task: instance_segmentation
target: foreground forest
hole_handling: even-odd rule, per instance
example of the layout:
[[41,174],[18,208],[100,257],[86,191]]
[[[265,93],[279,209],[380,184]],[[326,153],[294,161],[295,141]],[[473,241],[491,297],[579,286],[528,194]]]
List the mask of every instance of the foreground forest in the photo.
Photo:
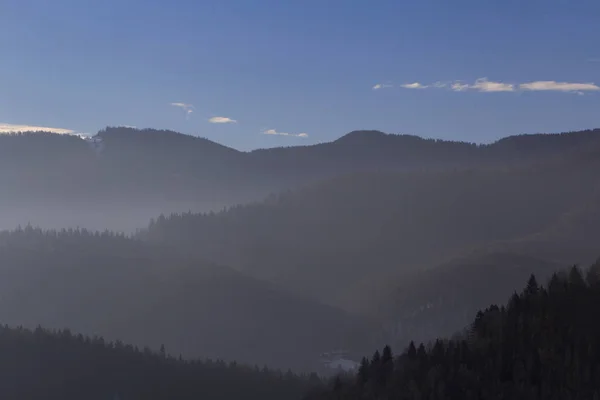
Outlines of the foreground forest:
[[389,345],[369,359],[363,358],[360,369],[354,377],[335,379],[327,391],[318,390],[306,396],[306,400],[376,399],[485,400],[489,399],[522,400],[546,399],[551,400],[587,400],[600,398],[600,322],[597,317],[600,300],[600,262],[584,272],[573,266],[569,271],[553,274],[546,286],[539,286],[534,275],[530,277],[524,290],[511,296],[506,306],[492,305],[476,314],[475,319],[464,333],[450,340],[436,340],[427,344],[410,342],[409,347],[398,356],[394,356]]

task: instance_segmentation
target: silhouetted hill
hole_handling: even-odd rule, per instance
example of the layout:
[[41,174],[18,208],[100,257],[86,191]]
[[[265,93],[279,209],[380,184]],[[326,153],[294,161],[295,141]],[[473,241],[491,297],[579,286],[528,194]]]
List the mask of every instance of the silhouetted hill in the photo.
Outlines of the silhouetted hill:
[[0,182],[5,194],[0,201],[1,227],[8,228],[29,222],[46,227],[81,226],[97,229],[107,228],[130,231],[143,226],[152,217],[162,213],[217,210],[225,206],[259,200],[271,193],[294,188],[342,175],[361,172],[444,170],[472,168],[494,168],[541,162],[595,146],[600,134],[600,130],[594,130],[553,135],[527,135],[512,137],[487,145],[426,139],[408,135],[391,135],[375,131],[354,131],[333,142],[315,145],[240,152],[207,140],[173,132],[148,129],[121,128],[106,128],[97,134],[93,142],[76,136],[35,133],[0,136]]
[[247,201],[269,192],[273,186],[262,187],[260,182],[256,181],[247,166],[244,154],[208,140],[172,132],[148,129],[142,130],[127,128],[107,128],[96,135],[93,141],[74,136],[45,133],[30,133],[0,136],[0,168],[0,182],[7,193],[0,201],[1,228],[9,229],[29,222],[46,227],[82,226],[97,229],[131,230],[144,225],[153,215],[180,210],[209,210],[240,201]]
[[[386,140],[390,138],[393,138],[398,135],[393,135],[387,134],[383,132],[375,130],[360,130],[350,132],[335,140],[334,139],[334,143],[342,144],[347,145],[365,145],[374,144],[378,146],[381,142]],[[402,135],[407,138],[410,137],[420,139],[419,137],[410,135]]]
[[600,146],[600,129],[556,134],[541,134],[510,136],[490,144],[481,144],[433,139],[427,139],[412,135],[387,134],[379,131],[353,131],[332,142],[309,146],[267,149],[254,151],[250,153],[254,162],[266,169],[277,167],[279,172],[284,172],[309,179],[328,177],[345,173],[360,171],[422,169],[426,170],[455,168],[494,167],[537,162],[584,149],[591,145]]
[[599,129],[572,132],[567,132],[555,134],[525,134],[505,137],[488,146],[498,153],[512,154],[517,157],[549,154],[572,150],[583,150],[592,146],[598,147],[600,143]]
[[28,227],[22,230],[0,233],[0,320],[11,325],[34,327],[38,324],[59,329],[67,327],[75,331],[157,348],[163,343],[174,354],[182,354],[187,357],[209,357],[285,368],[314,369],[319,366],[319,354],[343,346],[355,349],[369,340],[365,321],[347,315],[339,310],[284,293],[270,284],[256,280],[227,268],[184,257],[161,246],[150,246],[135,240],[108,233],[100,234],[83,231],[44,232]]
[[91,337],[73,333],[69,330],[49,331],[39,327],[34,330],[2,326],[0,330],[0,361],[2,398],[7,400],[28,399],[67,400],[92,399],[119,399],[123,400],[138,399],[188,399],[215,398],[227,400],[241,399],[256,400],[298,400],[309,388],[318,387],[322,384],[316,376],[300,376],[273,370],[255,368],[219,361],[190,361],[179,359],[162,347],[160,352],[127,344],[121,341],[109,342],[100,337]]
[[399,170],[419,168],[430,169],[442,167],[454,167],[471,165],[476,162],[477,146],[473,144],[436,141],[408,135],[391,135],[376,131],[354,131],[333,142],[310,146],[279,148],[253,151],[249,154],[253,163],[261,167],[264,172],[276,169],[282,180],[286,177],[291,177],[303,183],[325,178],[331,178],[337,175],[362,171]]
[[460,335],[451,340],[437,340],[427,345],[411,343],[398,357],[394,357],[390,347],[386,346],[381,353],[377,351],[369,361],[365,357],[356,376],[335,379],[328,390],[314,392],[306,396],[306,400],[345,399],[453,399],[594,399],[600,397],[600,321],[595,317],[600,303],[600,264],[596,264],[584,273],[577,268],[552,276],[546,287],[540,287],[532,274],[524,290],[511,296],[506,306],[492,305],[476,314],[469,327]]

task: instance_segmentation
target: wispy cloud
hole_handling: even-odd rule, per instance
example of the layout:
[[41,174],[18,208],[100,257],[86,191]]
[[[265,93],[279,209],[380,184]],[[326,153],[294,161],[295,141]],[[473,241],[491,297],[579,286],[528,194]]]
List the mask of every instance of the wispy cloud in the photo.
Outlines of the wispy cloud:
[[415,83],[402,84],[401,87],[409,89],[424,89],[428,87],[427,85],[422,85],[422,84],[418,82],[413,82]]
[[[474,84],[468,84],[458,81],[453,82],[450,86],[451,90],[459,92],[470,90],[473,90],[481,92],[511,92],[515,90],[515,85],[507,83],[489,81],[487,78],[481,78],[476,80]],[[440,87],[439,85],[434,87]]]
[[211,117],[209,120],[210,123],[222,124],[229,123],[237,123],[237,120],[232,119],[227,117],[220,117],[216,116],[218,117]]
[[515,86],[513,84],[507,83],[488,81],[488,78],[481,78],[476,80],[475,84],[471,85],[470,88],[476,90],[483,92],[511,92],[515,90]]
[[307,133],[298,133],[298,134],[283,132],[279,132],[274,129],[268,129],[263,131],[263,134],[270,135],[288,136],[305,138],[309,137]]
[[480,78],[471,84],[460,81],[443,82],[439,81],[429,85],[423,84],[418,82],[403,84],[399,86],[406,89],[424,89],[428,88],[441,89],[446,88],[456,92],[474,91],[490,93],[497,92],[537,91],[548,91],[567,92],[582,95],[586,92],[593,91],[600,91],[600,86],[590,82],[586,83],[547,81],[534,81],[526,83],[508,83],[495,81],[491,81],[486,78]]
[[530,91],[550,91],[573,92],[596,91],[600,91],[600,86],[593,83],[573,83],[567,82],[545,81],[536,81],[518,85],[520,89]]
[[29,125],[10,124],[4,123],[0,123],[0,134],[14,133],[21,132],[49,132],[59,134],[75,134],[74,130],[61,128],[44,127]]
[[470,86],[468,84],[464,84],[460,82],[455,82],[450,85],[451,90],[456,91],[464,91],[468,90]]
[[174,103],[170,103],[170,105],[176,107],[180,108],[185,112],[186,118],[190,118],[188,117],[193,113],[194,109],[194,106],[191,104],[189,104],[181,102],[172,102]]
[[373,90],[376,90],[388,88],[392,88],[394,86],[391,84],[377,84],[372,87]]

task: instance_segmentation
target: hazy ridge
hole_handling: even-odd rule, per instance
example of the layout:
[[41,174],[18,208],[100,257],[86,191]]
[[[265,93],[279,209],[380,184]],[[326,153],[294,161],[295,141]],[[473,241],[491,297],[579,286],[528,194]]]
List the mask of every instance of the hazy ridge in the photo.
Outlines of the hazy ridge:
[[[101,149],[78,137],[40,133],[0,136],[1,180],[7,194],[0,207],[9,229],[24,226],[1,237],[3,322],[63,328],[156,346],[162,343],[184,355],[215,357],[305,369],[318,365],[318,354],[342,346],[359,355],[375,343],[434,337],[462,328],[475,310],[511,292],[531,271],[545,277],[564,263],[586,262],[596,256],[594,224],[586,222],[597,214],[599,130],[550,135],[514,136],[486,145],[428,140],[406,135],[388,135],[374,131],[353,132],[334,142],[312,146],[240,152],[209,141],[166,131],[109,128],[99,133]],[[92,230],[43,231],[24,225],[28,222],[45,227],[88,227]],[[94,228],[130,231],[147,226],[133,236],[94,233]]]

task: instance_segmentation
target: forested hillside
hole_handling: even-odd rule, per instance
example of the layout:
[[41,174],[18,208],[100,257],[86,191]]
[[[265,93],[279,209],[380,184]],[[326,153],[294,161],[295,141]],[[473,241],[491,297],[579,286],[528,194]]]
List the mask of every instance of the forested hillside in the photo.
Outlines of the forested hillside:
[[529,279],[524,290],[511,296],[506,306],[493,305],[477,313],[473,322],[464,334],[451,340],[439,340],[420,345],[413,342],[396,358],[388,346],[380,353],[376,352],[370,360],[363,359],[359,372],[355,377],[334,380],[329,390],[314,392],[307,396],[306,400],[337,399],[442,399],[455,400],[483,399],[550,400],[577,399],[586,400],[600,398],[600,321],[592,316],[597,315],[600,302],[600,264],[597,263],[584,273],[575,266],[566,272],[553,275],[546,286],[539,287],[534,276]]
[[351,174],[269,198],[264,202],[230,208],[220,213],[185,213],[157,218],[140,237],[155,243],[167,244],[181,251],[228,265],[262,279],[270,280],[290,290],[352,311],[369,312],[377,295],[382,293],[382,285],[410,279],[416,271],[446,263],[459,256],[463,257],[479,247],[528,236],[544,230],[589,199],[596,197],[600,179],[595,171],[600,167],[600,158],[585,159],[566,157],[537,165],[500,169],[475,169],[451,171],[376,172]]
[[384,319],[389,321],[386,327],[389,343],[395,347],[402,347],[410,340],[415,338],[421,341],[431,340],[441,336],[450,335],[468,325],[474,313],[485,304],[504,302],[507,293],[518,287],[519,282],[525,281],[530,274],[545,278],[562,268],[564,264],[544,259],[508,252],[490,252],[454,259],[430,269],[418,272],[393,282],[394,289],[391,295],[381,297],[379,306]]
[[[377,340],[403,344],[408,338],[425,339],[459,330],[477,308],[499,300],[532,272],[547,277],[560,265],[587,261],[598,253],[596,249],[600,152],[596,142],[600,131],[512,137],[487,145],[437,141],[371,131],[353,132],[335,142],[320,145],[242,153],[206,140],[166,131],[108,128],[93,143],[73,136],[34,134],[0,136],[1,176],[7,195],[0,202],[10,224],[20,213],[35,220],[35,209],[64,226],[78,227],[78,215],[101,218],[107,225],[155,216],[151,224],[132,238],[107,232],[101,234],[83,229],[44,231],[30,227],[0,234],[0,318],[5,324],[62,328],[155,347],[163,343],[179,354],[313,370],[322,352],[343,348],[360,355]],[[195,213],[203,202],[221,203],[224,198],[240,203],[284,187],[295,187],[252,203],[229,207],[219,212]],[[170,214],[169,207],[193,211]]]
[[482,304],[497,303],[503,299],[504,293],[532,272],[541,279],[547,279],[562,266],[569,263],[583,265],[591,263],[600,251],[600,203],[596,196],[581,203],[538,232],[508,240],[492,242],[439,265],[395,282],[395,291],[393,299],[385,298],[380,306],[398,323],[393,329],[397,337],[408,337],[431,338],[441,334],[448,334],[465,325],[470,317]]
[[88,228],[133,231],[146,225],[149,219],[162,213],[219,210],[223,207],[262,199],[270,194],[351,173],[371,171],[442,170],[486,167],[490,168],[534,163],[595,145],[600,138],[600,131],[596,130],[550,135],[526,135],[510,137],[488,145],[427,139],[409,135],[391,135],[376,131],[354,131],[335,141],[316,145],[241,152],[201,138],[163,130],[110,127],[98,132],[93,141],[76,136],[46,133],[0,134],[0,183],[6,192],[0,201],[0,229],[10,229],[27,223],[48,228],[79,226]]
[[207,357],[284,368],[293,367],[298,370],[314,370],[320,367],[319,354],[343,346],[361,350],[369,343],[371,325],[342,311],[283,292],[271,284],[257,280],[225,267],[182,256],[164,246],[150,245],[112,233],[93,233],[82,230],[46,231],[28,227],[0,235],[0,320],[12,326],[22,325],[32,328],[38,324],[55,329],[69,328],[76,332],[101,335],[109,340],[118,339],[141,346],[149,345],[157,349],[162,343],[175,354],[182,354],[186,357]]
[[131,400],[135,399],[156,400],[216,398],[226,400],[298,400],[309,388],[318,387],[321,383],[315,375],[300,376],[264,368],[252,367],[218,361],[183,360],[163,347],[156,351],[126,344],[120,341],[110,342],[100,337],[91,337],[72,333],[68,330],[48,331],[39,327],[33,330],[2,326],[0,330],[0,387],[2,399],[11,400],[34,399],[61,400],[78,400],[82,399],[101,400]]

